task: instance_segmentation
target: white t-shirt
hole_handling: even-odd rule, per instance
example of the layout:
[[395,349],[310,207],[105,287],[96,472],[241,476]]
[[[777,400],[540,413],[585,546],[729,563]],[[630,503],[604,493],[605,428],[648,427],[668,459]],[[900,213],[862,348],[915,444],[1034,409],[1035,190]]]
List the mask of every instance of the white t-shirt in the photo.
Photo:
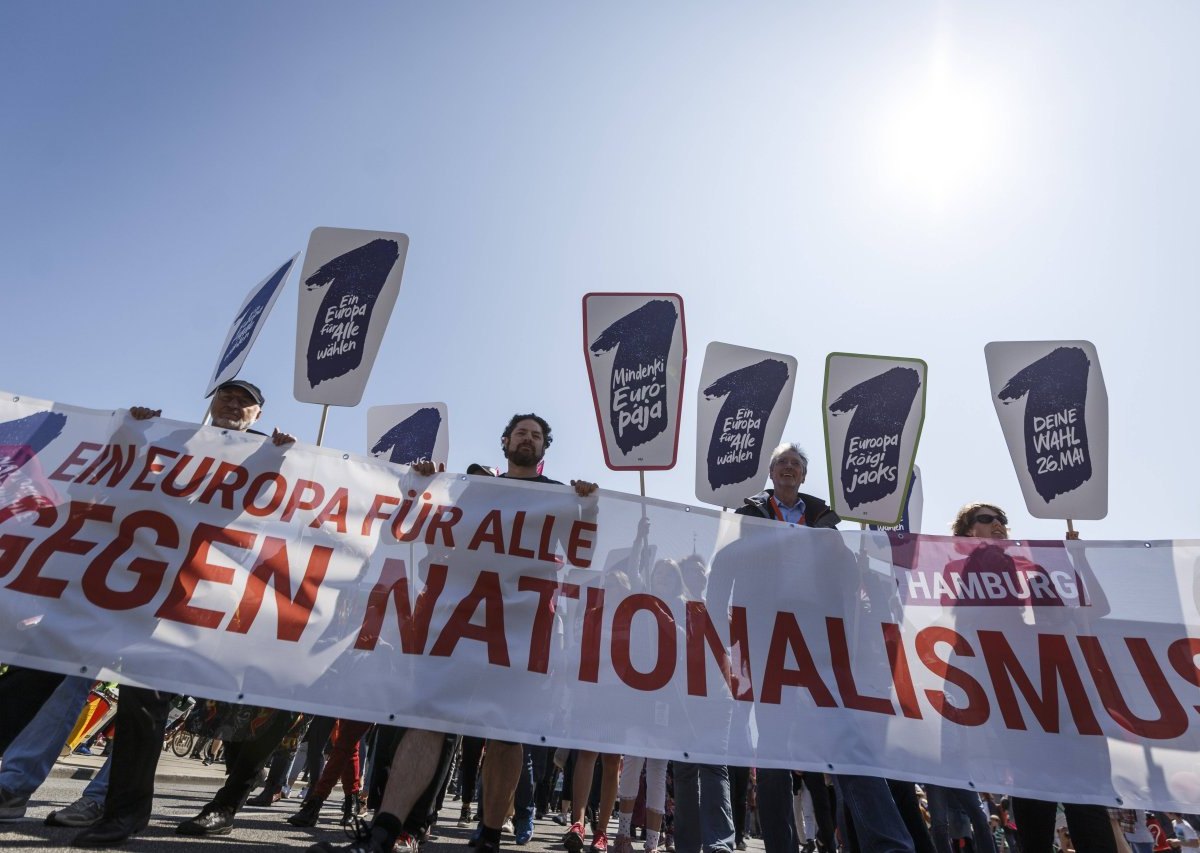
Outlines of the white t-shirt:
[[1195,848],[1200,847],[1200,837],[1192,826],[1185,820],[1181,818],[1177,818],[1173,824],[1174,833],[1180,842],[1182,847],[1189,848]]

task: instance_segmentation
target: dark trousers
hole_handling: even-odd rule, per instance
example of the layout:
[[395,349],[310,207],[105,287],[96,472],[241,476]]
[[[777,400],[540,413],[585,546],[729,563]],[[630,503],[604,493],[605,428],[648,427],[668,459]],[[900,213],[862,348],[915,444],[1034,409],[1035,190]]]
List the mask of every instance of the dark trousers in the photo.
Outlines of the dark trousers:
[[483,738],[463,736],[462,740],[460,768],[460,797],[464,806],[476,801],[475,797],[484,742]]
[[[1013,812],[1023,853],[1050,853],[1056,840],[1055,833],[1056,803],[1026,798],[1012,797]],[[1116,844],[1106,808],[1098,805],[1064,804],[1064,810],[1069,832],[1075,849],[1089,853],[1116,853]]]
[[62,682],[65,676],[55,673],[11,665],[0,678],[0,755],[4,752],[15,738],[35,717],[44,703]]
[[126,817],[137,818],[148,818],[151,812],[156,768],[162,752],[163,734],[170,708],[171,694],[122,684],[119,691],[110,774],[110,782],[105,802],[105,819]]
[[817,827],[817,841],[825,853],[836,853],[836,824],[828,786],[825,783],[824,774],[813,772],[803,772],[801,776],[802,786],[808,790],[812,801]]
[[757,774],[757,803],[763,841],[766,853],[794,853],[797,847],[797,835],[795,827],[792,788],[792,774],[790,770],[783,769],[759,768]]
[[290,712],[276,711],[272,718],[252,739],[241,742],[225,742],[226,781],[213,797],[210,806],[235,812],[241,809],[252,790],[259,774],[271,756],[279,746],[293,724],[293,716]]
[[308,747],[306,754],[305,769],[310,786],[315,784],[322,774],[325,760],[324,755],[324,749],[331,735],[334,724],[336,720],[330,717],[316,717],[310,725],[305,737]]
[[915,853],[935,853],[935,846],[930,831],[925,822],[915,788],[914,783],[888,779],[888,786],[904,824],[912,839]]
[[747,767],[729,766],[729,770],[731,790],[731,802],[735,832],[735,843],[744,841],[748,790],[750,769]]

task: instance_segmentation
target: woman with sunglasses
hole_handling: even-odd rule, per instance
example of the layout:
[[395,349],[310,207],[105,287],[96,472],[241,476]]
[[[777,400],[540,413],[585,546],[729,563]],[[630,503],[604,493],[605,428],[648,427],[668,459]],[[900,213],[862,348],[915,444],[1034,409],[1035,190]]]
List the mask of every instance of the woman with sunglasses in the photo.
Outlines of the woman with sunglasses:
[[[1012,798],[1013,814],[1023,853],[1052,853],[1054,846],[1057,803],[1016,796]],[[1068,827],[1076,849],[1088,853],[1116,853],[1116,844],[1106,808],[1097,805],[1063,803]],[[951,528],[955,536],[997,540],[1009,539],[1008,519],[1005,513],[994,504],[970,503],[960,509]],[[935,793],[947,792],[961,802],[975,802],[976,808],[967,809],[978,846],[989,853],[995,849],[988,824],[988,816],[984,813],[975,793],[931,786],[926,787],[929,798],[935,844],[942,853],[942,840],[946,838],[944,811],[940,831],[934,811]],[[1097,584],[1092,587],[1097,595],[1093,601],[1099,616],[1108,609]],[[1084,560],[1074,564],[1075,569],[1090,575]],[[1077,531],[1069,531],[1067,539],[1079,539]],[[982,816],[982,824],[977,827],[977,813]]]

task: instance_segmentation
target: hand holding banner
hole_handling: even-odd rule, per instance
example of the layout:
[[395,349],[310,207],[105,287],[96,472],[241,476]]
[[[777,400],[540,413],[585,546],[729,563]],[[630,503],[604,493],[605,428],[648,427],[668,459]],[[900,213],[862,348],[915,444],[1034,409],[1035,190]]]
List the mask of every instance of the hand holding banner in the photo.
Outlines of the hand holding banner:
[[409,240],[406,234],[321,227],[312,231],[302,270],[298,319],[294,396],[298,401],[340,406],[356,406],[360,401],[399,291]]
[[1107,514],[1108,399],[1095,346],[1087,341],[991,342],[985,348],[992,397],[1029,513],[1038,519],[1103,519]]
[[700,383],[701,392],[698,397],[696,495],[703,502],[724,507],[739,506],[748,495],[758,490],[766,478],[770,451],[779,443],[790,411],[797,361],[791,356],[713,341],[707,348]]
[[588,293],[583,298],[584,348],[606,463],[613,470],[665,470],[675,466],[686,355],[686,342],[682,297],[668,293]]
[[920,359],[834,353],[827,357],[823,405],[832,507],[843,519],[882,525],[895,525],[901,518],[924,417],[927,365]]

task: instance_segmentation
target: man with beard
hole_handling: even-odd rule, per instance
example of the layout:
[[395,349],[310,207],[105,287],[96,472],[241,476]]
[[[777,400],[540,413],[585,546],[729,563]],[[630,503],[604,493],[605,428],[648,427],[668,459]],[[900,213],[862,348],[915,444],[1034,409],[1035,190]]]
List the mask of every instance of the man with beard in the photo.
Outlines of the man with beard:
[[[110,783],[101,820],[77,835],[72,842],[74,846],[105,847],[119,844],[147,826],[152,806],[154,778],[162,746],[163,733],[170,706],[171,694],[124,684],[121,688],[115,725]],[[216,389],[210,409],[211,423],[218,428],[266,435],[251,428],[261,415],[264,398],[257,385],[235,378]],[[161,410],[135,406],[129,410],[135,420],[147,420],[161,416]],[[274,445],[281,446],[293,443],[295,438],[276,429],[270,437]],[[230,778],[223,790],[235,782],[240,789],[245,784],[235,779],[234,766],[228,766]]]
[[[352,844],[337,849],[327,841],[309,847],[309,853],[391,853],[399,836],[412,833],[405,826],[414,807],[435,778],[440,751],[445,736],[441,733],[408,728],[404,733],[395,754],[380,807],[373,821]],[[495,740],[488,740],[482,770],[483,785],[482,822],[473,839],[479,853],[498,852],[502,826],[513,808],[515,791],[524,762],[524,750],[521,744]],[[550,426],[542,417],[532,413],[513,415],[501,435],[501,447],[508,464],[502,478],[557,485],[564,485],[541,474],[538,467],[552,441]],[[572,479],[571,484],[579,497],[585,497],[597,491],[596,483]],[[412,469],[425,477],[436,473],[432,462],[417,462]]]

